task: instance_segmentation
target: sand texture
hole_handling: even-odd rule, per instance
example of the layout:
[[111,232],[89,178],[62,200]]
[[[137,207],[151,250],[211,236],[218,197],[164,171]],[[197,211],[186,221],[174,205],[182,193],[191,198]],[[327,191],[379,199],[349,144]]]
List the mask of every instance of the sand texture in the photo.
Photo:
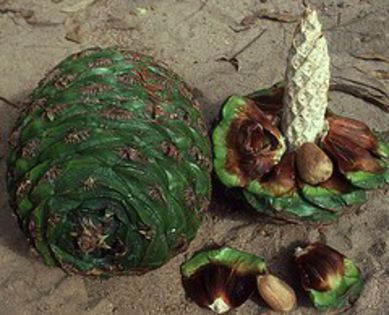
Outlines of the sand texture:
[[[150,54],[163,61],[197,89],[209,126],[217,118],[222,100],[234,93],[247,93],[280,81],[284,77],[286,59],[297,17],[303,10],[301,1],[263,0],[145,0],[141,1],[119,0],[0,0],[0,96],[14,103],[22,101],[50,69],[69,54],[91,46],[119,45]],[[191,315],[210,314],[187,299],[181,285],[179,265],[195,251],[212,242],[229,245],[264,257],[273,273],[280,276],[297,289],[299,307],[290,314],[317,314],[299,288],[291,257],[294,247],[307,241],[322,240],[352,258],[363,270],[366,286],[362,296],[350,313],[361,315],[388,315],[389,252],[389,196],[387,188],[369,193],[369,201],[333,225],[321,228],[275,223],[266,218],[252,214],[243,204],[231,203],[221,187],[216,186],[211,208],[196,238],[186,253],[178,255],[163,267],[140,277],[123,277],[100,280],[67,275],[57,268],[48,268],[37,258],[32,255],[9,207],[5,183],[6,168],[5,161],[7,137],[19,111],[0,99],[0,194],[0,314],[78,314],[122,314],[141,315],[148,314]],[[342,78],[360,80],[380,89],[383,102],[389,98],[389,11],[388,0],[341,0],[335,1],[310,1],[316,4],[328,41],[333,73]],[[354,96],[339,92],[332,92],[330,96],[331,108],[337,113],[364,120],[373,128],[381,132],[389,132],[389,115],[381,108]],[[258,298],[253,298],[231,314],[274,314]],[[231,63],[217,60],[222,57],[231,58],[264,30],[263,34],[237,56],[239,71]],[[259,18],[264,12],[273,19]]]

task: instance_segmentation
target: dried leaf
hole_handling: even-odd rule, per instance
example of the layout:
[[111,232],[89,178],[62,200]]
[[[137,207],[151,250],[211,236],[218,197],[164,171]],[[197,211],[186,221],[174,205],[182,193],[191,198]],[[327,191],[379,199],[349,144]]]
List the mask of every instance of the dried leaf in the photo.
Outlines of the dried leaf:
[[21,16],[27,21],[31,19],[35,18],[35,12],[33,10],[25,9],[20,9],[16,11],[18,12],[16,13],[20,13]]
[[76,43],[80,44],[82,41],[81,29],[81,25],[76,25],[76,26],[66,33],[65,38],[66,39],[75,43]]
[[246,26],[255,24],[258,19],[266,19],[283,23],[291,23],[296,22],[300,19],[300,15],[293,14],[288,11],[279,11],[268,9],[261,9],[256,11],[251,15],[244,18],[242,20],[239,25]]
[[75,4],[71,6],[63,8],[61,11],[61,12],[70,14],[72,13],[76,13],[80,11],[84,10],[89,6],[93,4],[96,0],[82,0],[80,1],[79,1]]
[[258,18],[255,14],[254,14],[247,16],[242,19],[240,23],[241,26],[249,26],[255,24],[257,22]]
[[379,79],[388,80],[389,80],[389,71],[381,70],[374,70],[370,72],[371,75]]
[[381,69],[376,69],[372,70],[368,69],[364,69],[356,66],[354,68],[358,71],[366,75],[371,78],[374,78],[381,79],[385,80],[389,78],[389,72]]

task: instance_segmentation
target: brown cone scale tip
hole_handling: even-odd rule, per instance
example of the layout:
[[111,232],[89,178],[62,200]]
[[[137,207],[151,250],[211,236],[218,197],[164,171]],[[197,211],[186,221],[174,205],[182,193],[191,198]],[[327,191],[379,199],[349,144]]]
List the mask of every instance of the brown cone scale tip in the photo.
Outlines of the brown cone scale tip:
[[277,162],[277,155],[282,137],[280,132],[275,125],[274,116],[266,113],[257,107],[254,102],[248,101],[245,107],[245,110],[240,112],[237,118],[232,124],[228,135],[227,142],[229,150],[228,164],[226,168],[233,173],[240,173],[243,182],[253,179],[260,179],[270,171]]
[[305,289],[313,289],[321,292],[333,290],[332,281],[335,279],[343,276],[345,272],[344,261],[345,256],[329,246],[317,242],[309,245],[303,249],[296,250],[296,260],[297,266],[300,272],[302,284]]
[[224,313],[243,304],[256,290],[257,285],[256,282],[257,276],[266,272],[266,265],[263,259],[257,256],[228,247],[218,247],[218,248],[203,250],[196,253],[187,261],[181,266],[182,282],[186,293],[188,297],[201,307],[207,308],[219,314]]
[[188,296],[200,306],[203,307],[209,308],[218,313],[223,313],[233,308],[239,307],[241,305],[249,298],[256,288],[256,278],[251,274],[244,274],[229,267],[218,264],[210,264],[200,269],[190,278],[183,282]]

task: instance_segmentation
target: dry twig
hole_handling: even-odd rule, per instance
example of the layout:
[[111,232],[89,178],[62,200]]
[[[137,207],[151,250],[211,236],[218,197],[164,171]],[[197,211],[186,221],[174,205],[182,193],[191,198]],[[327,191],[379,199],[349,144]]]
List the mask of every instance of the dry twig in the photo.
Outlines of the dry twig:
[[236,71],[239,71],[240,69],[240,64],[238,59],[237,58],[237,57],[250,47],[253,44],[266,32],[266,29],[264,29],[255,37],[238,51],[231,56],[229,57],[224,56],[217,59],[215,60],[219,61],[223,61],[228,62],[231,64],[232,64]]
[[186,16],[181,20],[176,23],[178,24],[182,24],[180,23],[186,22],[191,19],[199,13],[207,6],[208,2],[208,0],[203,0],[200,2],[202,2],[198,9],[197,9],[193,12]]
[[0,95],[0,101],[4,102],[6,105],[10,106],[15,109],[20,110],[21,108],[21,106],[17,104],[12,102],[6,98],[5,97],[1,97]]
[[338,91],[355,96],[375,105],[387,112],[389,112],[389,93],[385,89],[375,85],[370,84],[367,82],[363,82],[359,80],[353,79],[348,78],[343,76],[331,76],[331,82],[330,89],[334,91]]
[[239,25],[246,26],[251,25],[256,23],[259,19],[265,19],[278,22],[285,23],[292,23],[296,22],[300,19],[300,15],[297,15],[292,13],[288,11],[279,11],[268,9],[261,9],[256,11],[252,14],[242,19],[242,20]]

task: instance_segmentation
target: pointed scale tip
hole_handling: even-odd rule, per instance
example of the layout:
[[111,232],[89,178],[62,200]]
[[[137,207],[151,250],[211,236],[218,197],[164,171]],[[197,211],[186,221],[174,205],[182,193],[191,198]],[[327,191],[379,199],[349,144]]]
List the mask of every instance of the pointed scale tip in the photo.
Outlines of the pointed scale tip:
[[231,308],[232,307],[228,304],[230,303],[226,303],[223,298],[219,297],[220,298],[215,299],[212,304],[208,306],[212,311],[218,314],[220,314],[228,312]]

